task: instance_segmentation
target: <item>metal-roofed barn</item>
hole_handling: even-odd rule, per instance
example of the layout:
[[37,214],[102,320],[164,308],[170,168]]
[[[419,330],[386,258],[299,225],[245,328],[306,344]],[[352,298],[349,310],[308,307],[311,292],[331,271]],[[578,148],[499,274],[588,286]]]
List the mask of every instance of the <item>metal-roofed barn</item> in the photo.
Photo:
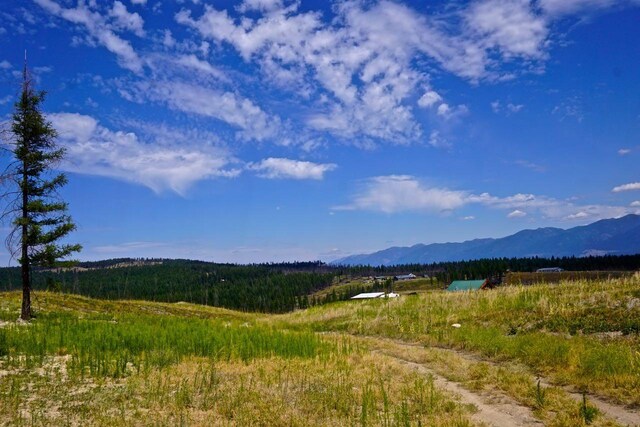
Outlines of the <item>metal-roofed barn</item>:
[[350,298],[351,299],[371,299],[383,297],[385,294],[385,292],[372,292],[368,293],[361,293]]
[[485,289],[491,286],[490,285],[488,279],[482,280],[457,280],[452,282],[447,289],[447,291],[464,291]]

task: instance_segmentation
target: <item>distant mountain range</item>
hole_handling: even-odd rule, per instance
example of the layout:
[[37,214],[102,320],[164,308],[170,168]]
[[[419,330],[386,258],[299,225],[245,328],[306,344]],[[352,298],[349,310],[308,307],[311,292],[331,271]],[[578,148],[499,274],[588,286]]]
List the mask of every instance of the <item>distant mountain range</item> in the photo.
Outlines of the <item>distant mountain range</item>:
[[533,230],[524,230],[506,237],[496,239],[492,238],[478,239],[457,243],[416,244],[410,247],[393,247],[369,254],[353,255],[333,261],[332,264],[347,265],[369,265],[373,266],[470,260],[484,258],[511,257],[547,257],[603,255],[623,255],[640,253],[640,215],[630,214],[620,218],[601,220],[588,225],[565,229],[547,227]]

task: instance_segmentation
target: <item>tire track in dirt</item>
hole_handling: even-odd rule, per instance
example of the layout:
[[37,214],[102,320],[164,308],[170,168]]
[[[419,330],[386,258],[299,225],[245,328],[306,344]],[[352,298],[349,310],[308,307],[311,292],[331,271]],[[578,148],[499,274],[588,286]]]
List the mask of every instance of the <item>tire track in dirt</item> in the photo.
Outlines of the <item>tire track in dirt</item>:
[[[611,403],[598,396],[586,393],[586,396],[590,404],[595,407],[605,416],[623,425],[631,427],[640,427],[640,412],[617,404]],[[469,361],[487,363],[496,366],[500,366],[498,363],[481,357],[477,355],[446,347],[438,346],[434,346],[434,348],[452,353],[460,357]],[[576,402],[582,402],[583,398],[583,394],[574,390],[572,387],[553,384],[549,379],[537,376],[541,385],[545,387],[556,387],[561,389]],[[417,343],[412,343],[399,340],[380,337],[373,338],[392,343],[395,345],[403,347],[426,348],[423,344]]]
[[472,404],[477,408],[477,412],[471,416],[473,421],[491,426],[501,427],[504,426],[540,426],[544,424],[534,417],[530,409],[517,403],[511,399],[504,396],[501,402],[489,402],[481,395],[470,391],[460,385],[441,376],[434,371],[419,363],[413,362],[385,352],[376,348],[374,352],[385,356],[424,375],[432,376],[435,385],[439,388],[459,396],[464,403]]

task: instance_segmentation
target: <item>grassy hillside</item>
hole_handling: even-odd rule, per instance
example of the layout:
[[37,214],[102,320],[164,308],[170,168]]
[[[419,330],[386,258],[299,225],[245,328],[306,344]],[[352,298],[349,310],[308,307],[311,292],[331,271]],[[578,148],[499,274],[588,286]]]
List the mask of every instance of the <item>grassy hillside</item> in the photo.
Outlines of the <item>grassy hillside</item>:
[[16,323],[20,300],[17,292],[0,293],[0,425],[379,425],[383,426],[428,425],[456,426],[479,425],[632,425],[640,405],[640,276],[631,277],[599,282],[569,282],[531,287],[510,287],[475,293],[427,292],[394,300],[340,302],[282,315],[251,314],[191,304],[95,300],[79,296],[44,292],[35,293],[34,302],[37,318],[30,324]]

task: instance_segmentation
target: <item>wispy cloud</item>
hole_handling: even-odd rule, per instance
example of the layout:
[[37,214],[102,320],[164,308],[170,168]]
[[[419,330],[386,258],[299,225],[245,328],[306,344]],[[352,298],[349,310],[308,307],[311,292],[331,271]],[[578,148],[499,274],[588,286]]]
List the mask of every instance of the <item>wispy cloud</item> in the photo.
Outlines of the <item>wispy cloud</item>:
[[226,123],[238,130],[238,137],[248,140],[252,139],[260,141],[275,138],[281,130],[281,122],[279,118],[268,114],[253,102],[232,92],[213,89],[209,87],[177,80],[162,80],[158,81],[142,81],[120,88],[121,94],[127,99],[141,103],[151,100],[163,103],[173,109],[206,117],[214,118]]
[[336,165],[331,163],[327,164],[322,164],[305,161],[294,160],[285,158],[268,158],[256,163],[250,163],[247,167],[249,170],[256,171],[260,177],[271,179],[292,179],[303,180],[307,179],[318,180],[322,180],[325,173],[335,169]]
[[[544,22],[525,1],[481,1],[460,12],[459,25],[445,31],[439,16],[427,16],[397,2],[381,1],[367,6],[357,1],[340,2],[333,8],[338,18],[325,22],[319,12],[300,10],[298,2],[257,1],[246,3],[235,10],[239,17],[226,10],[207,7],[199,17],[186,8],[176,15],[176,22],[197,30],[203,39],[231,45],[246,62],[255,64],[270,82],[281,88],[286,88],[311,101],[320,100],[304,124],[315,131],[326,132],[347,140],[370,138],[399,143],[417,141],[423,135],[423,129],[414,116],[411,100],[419,87],[428,87],[428,75],[414,64],[417,59],[429,59],[447,71],[471,80],[494,78],[502,60],[512,63],[517,59],[536,61],[544,59],[544,43],[548,32]],[[429,88],[416,103],[423,108],[436,108],[437,116],[443,119],[458,117],[469,112],[466,106],[444,102],[441,95]],[[254,19],[242,15],[248,10],[259,15]]]
[[570,201],[556,199],[547,196],[519,193],[511,196],[499,197],[487,193],[475,194],[469,191],[427,186],[414,177],[406,175],[377,176],[364,182],[361,189],[348,204],[335,206],[333,210],[363,210],[383,212],[390,214],[406,212],[446,213],[468,205],[480,205],[488,208],[508,211],[508,218],[514,218],[534,214],[544,219],[560,221],[567,220],[576,220],[588,218],[593,220],[621,216],[632,212],[629,208],[622,206],[592,205],[580,205]]
[[507,218],[513,219],[514,218],[521,218],[526,216],[527,214],[526,212],[516,209],[507,214]]
[[618,0],[540,0],[539,5],[548,15],[556,16],[569,14],[581,11],[597,9],[611,6],[616,4],[625,2],[625,0],[620,1]]
[[355,196],[350,204],[335,207],[336,210],[366,210],[379,211],[387,213],[396,213],[406,211],[423,211],[438,212],[449,211],[461,207],[466,204],[467,192],[455,191],[442,188],[432,188],[423,186],[414,177],[406,175],[391,175],[372,178],[365,183],[365,187],[361,193]]
[[113,131],[101,125],[94,117],[72,113],[58,113],[47,116],[58,131],[61,141],[67,150],[67,158],[61,167],[67,171],[90,175],[96,175],[119,179],[144,185],[156,192],[170,190],[183,195],[191,185],[200,180],[218,177],[234,177],[241,173],[239,169],[227,168],[234,161],[223,149],[207,145],[207,141],[195,141],[191,146],[167,142],[157,136],[150,142],[143,142],[137,134],[131,132]]
[[115,33],[123,29],[130,30],[139,34],[143,33],[142,27],[143,23],[142,19],[137,13],[129,14],[122,2],[116,1],[110,15],[116,19],[115,23],[107,22],[104,12],[92,11],[90,5],[81,4],[75,8],[65,8],[51,0],[34,0],[34,2],[51,14],[84,28],[87,32],[90,38],[96,41],[118,57],[118,62],[122,67],[138,73],[143,70],[143,62],[133,48],[130,42],[125,40]]
[[629,191],[640,190],[640,182],[632,182],[634,183],[630,183],[617,186],[612,189],[612,192],[618,192]]
[[531,162],[527,160],[516,160],[514,163],[519,166],[529,169],[536,172],[542,173],[546,171],[545,167],[536,163]]

